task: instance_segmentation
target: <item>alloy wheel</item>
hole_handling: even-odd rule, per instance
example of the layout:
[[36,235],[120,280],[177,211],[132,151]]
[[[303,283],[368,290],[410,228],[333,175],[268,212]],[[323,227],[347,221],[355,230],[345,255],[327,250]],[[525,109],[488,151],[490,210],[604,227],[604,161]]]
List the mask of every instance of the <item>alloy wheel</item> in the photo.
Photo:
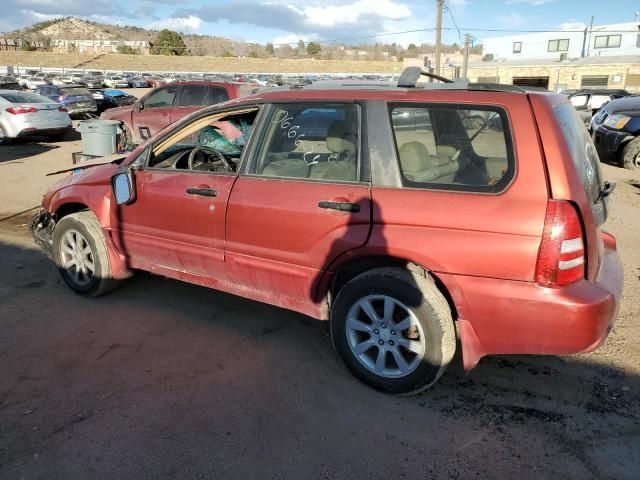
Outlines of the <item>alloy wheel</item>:
[[68,272],[70,279],[80,287],[86,286],[93,280],[95,272],[95,264],[94,255],[88,242],[84,236],[78,230],[70,229],[64,233],[60,242],[60,256],[62,267]]
[[348,313],[346,325],[346,334],[349,347],[356,358],[371,372],[384,378],[399,378],[404,377],[415,371],[424,358],[426,345],[424,332],[416,316],[408,307],[398,300],[386,295],[369,295],[357,301],[351,308]]

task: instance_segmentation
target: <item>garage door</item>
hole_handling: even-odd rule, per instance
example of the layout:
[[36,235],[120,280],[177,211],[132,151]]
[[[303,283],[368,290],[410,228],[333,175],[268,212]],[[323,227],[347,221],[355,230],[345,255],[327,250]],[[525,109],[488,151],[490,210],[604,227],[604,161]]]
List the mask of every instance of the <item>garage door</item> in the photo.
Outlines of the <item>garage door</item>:
[[608,75],[600,76],[595,76],[583,75],[581,81],[581,88],[608,88]]
[[640,92],[640,74],[628,74],[626,80],[626,89],[631,92]]
[[549,77],[513,77],[513,85],[521,86],[534,87],[538,87],[548,89],[549,83]]

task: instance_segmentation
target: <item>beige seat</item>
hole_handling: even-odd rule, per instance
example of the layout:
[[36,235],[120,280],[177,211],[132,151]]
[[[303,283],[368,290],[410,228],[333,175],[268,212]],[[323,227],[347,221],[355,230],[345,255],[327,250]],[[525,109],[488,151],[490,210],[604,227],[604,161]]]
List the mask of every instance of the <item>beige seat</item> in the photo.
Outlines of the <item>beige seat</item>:
[[449,184],[453,182],[454,177],[458,170],[459,165],[457,160],[452,160],[446,155],[439,156],[430,155],[425,145],[420,142],[408,142],[401,146],[399,153],[400,161],[404,175],[410,180],[417,182]]
[[357,149],[356,142],[357,136],[348,131],[346,122],[342,121],[334,121],[330,126],[328,130],[326,141],[327,148],[331,153],[328,160],[312,165],[309,174],[309,178],[348,181],[353,181],[357,180]]

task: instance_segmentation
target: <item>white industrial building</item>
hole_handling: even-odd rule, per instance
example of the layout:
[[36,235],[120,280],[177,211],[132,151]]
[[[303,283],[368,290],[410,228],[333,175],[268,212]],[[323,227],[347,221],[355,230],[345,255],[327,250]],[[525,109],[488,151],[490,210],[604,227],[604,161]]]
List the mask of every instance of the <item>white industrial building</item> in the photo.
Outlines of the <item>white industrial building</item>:
[[587,57],[604,56],[619,56],[640,55],[640,23],[636,22],[623,23],[597,26],[580,31],[576,30],[512,35],[503,37],[487,38],[483,40],[483,53],[486,60],[521,60],[536,59],[559,60]]

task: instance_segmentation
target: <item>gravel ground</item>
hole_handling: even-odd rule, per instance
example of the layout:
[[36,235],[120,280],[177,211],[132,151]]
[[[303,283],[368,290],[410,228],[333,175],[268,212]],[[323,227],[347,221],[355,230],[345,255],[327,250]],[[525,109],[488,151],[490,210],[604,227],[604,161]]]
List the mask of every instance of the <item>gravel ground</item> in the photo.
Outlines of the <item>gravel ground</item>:
[[55,144],[32,143],[0,148],[0,479],[137,478],[490,478],[637,479],[640,471],[640,334],[639,319],[640,268],[639,239],[640,174],[604,164],[605,178],[618,182],[608,227],[616,236],[626,271],[625,295],[619,318],[606,343],[593,354],[564,357],[503,356],[483,359],[469,376],[454,368],[432,389],[418,396],[394,397],[380,394],[356,382],[335,357],[325,324],[294,313],[192,285],[140,273],[110,295],[94,300],[80,298],[65,286],[52,265],[34,245],[24,228],[47,185],[56,178],[43,175],[69,164],[71,151],[80,151],[78,139]]

